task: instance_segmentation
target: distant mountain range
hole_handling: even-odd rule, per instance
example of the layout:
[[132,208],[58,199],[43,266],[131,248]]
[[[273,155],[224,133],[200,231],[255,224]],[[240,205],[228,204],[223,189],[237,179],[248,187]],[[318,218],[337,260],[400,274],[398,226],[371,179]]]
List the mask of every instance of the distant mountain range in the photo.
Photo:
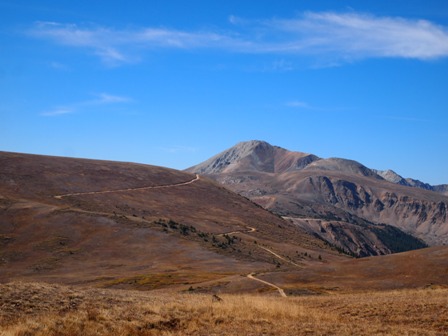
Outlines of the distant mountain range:
[[437,192],[448,195],[448,184],[436,185],[431,185],[415,179],[409,178],[404,178],[392,170],[384,170],[384,171],[372,169],[373,171],[386,180],[390,182],[406,186],[414,187]]
[[433,186],[413,179],[405,179],[392,171],[380,171],[369,168],[356,161],[338,158],[323,159],[313,154],[289,151],[262,141],[248,141],[239,144],[187,170],[191,172],[207,175],[238,193],[249,198],[255,202],[307,230],[323,240],[349,253],[360,256],[391,253],[416,247],[423,242],[430,245],[448,244],[447,195],[448,185]]
[[282,173],[301,170],[316,170],[320,169],[325,170],[350,172],[356,174],[378,178],[397,184],[448,194],[448,184],[437,185],[433,185],[411,178],[404,178],[392,170],[382,170],[370,169],[355,161],[346,159],[336,158],[323,159],[315,155],[299,152],[292,152],[277,146],[273,146],[264,141],[252,140],[253,141],[242,142],[231,148],[197,165],[187,169],[187,171],[193,171],[207,175],[219,173],[226,173],[240,171],[257,171],[269,173]]

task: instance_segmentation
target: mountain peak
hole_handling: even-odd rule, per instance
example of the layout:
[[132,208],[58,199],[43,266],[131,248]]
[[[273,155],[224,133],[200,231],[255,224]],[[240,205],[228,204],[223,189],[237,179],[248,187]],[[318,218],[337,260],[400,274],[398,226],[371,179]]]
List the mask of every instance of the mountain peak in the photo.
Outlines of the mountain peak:
[[265,141],[257,140],[248,140],[250,141],[246,141],[240,142],[230,149],[241,152],[243,155],[251,152],[252,151],[257,149],[262,150],[270,150],[274,148],[275,147]]
[[187,169],[187,171],[202,174],[212,174],[233,172],[240,171],[246,171],[272,173],[282,172],[300,169],[312,162],[318,159],[316,156],[298,152],[291,152],[278,146],[274,146],[264,141],[256,140],[241,142],[232,147],[200,164]]
[[384,179],[390,182],[403,185],[407,185],[407,184],[403,177],[396,173],[395,171],[389,169],[387,170],[372,170]]
[[272,145],[265,141],[261,140],[249,140],[247,141],[242,141],[236,144],[235,147],[242,146],[254,146],[263,145],[272,146]]
[[199,174],[211,174],[242,170],[273,171],[272,158],[276,149],[275,147],[264,141],[256,140],[250,140],[252,141],[241,142],[200,164],[190,168],[186,171],[201,173]]

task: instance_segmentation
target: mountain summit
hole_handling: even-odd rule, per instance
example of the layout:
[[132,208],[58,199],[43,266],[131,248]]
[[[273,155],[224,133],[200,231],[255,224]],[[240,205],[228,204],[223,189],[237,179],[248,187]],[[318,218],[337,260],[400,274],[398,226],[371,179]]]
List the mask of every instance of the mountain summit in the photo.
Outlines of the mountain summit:
[[239,171],[252,170],[266,172],[274,172],[275,170],[274,159],[277,151],[283,151],[285,150],[273,146],[263,141],[252,140],[254,141],[243,142],[239,143],[233,147],[219,154],[196,166],[189,168],[188,171],[196,171],[201,174],[212,174]]
[[304,168],[314,161],[319,160],[318,156],[300,152],[291,152],[283,148],[277,146],[273,146],[264,141],[252,140],[253,141],[242,142],[227,150],[215,156],[200,164],[187,169],[187,171],[193,171],[202,174],[211,174],[237,172],[250,171],[254,172],[275,173],[283,173],[289,171],[299,170]]

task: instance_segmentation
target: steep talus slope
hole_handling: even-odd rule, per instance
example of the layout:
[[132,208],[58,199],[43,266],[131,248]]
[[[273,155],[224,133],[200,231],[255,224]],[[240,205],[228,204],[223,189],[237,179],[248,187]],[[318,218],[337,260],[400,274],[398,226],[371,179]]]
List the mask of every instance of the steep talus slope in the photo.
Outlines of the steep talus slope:
[[[97,285],[151,289],[176,284],[185,286],[241,274],[279,268],[279,260],[260,246],[274,250],[281,255],[287,255],[298,263],[303,259],[297,252],[321,254],[327,258],[340,258],[339,254],[305,231],[208,179],[191,174],[166,168],[131,163],[67,158],[0,152],[0,281],[27,279],[69,283],[93,283]],[[290,264],[281,262],[285,268]]]
[[[424,246],[418,238],[431,245],[448,244],[448,221],[446,213],[448,205],[448,198],[440,193],[409,186],[398,174],[372,170],[355,161],[335,158],[321,159],[311,154],[295,153],[258,141],[240,144],[203,163],[188,169],[191,172],[202,171],[214,179],[272,211],[290,219],[300,226],[344,250],[357,255],[369,255],[391,253]],[[231,152],[233,158],[230,170],[215,163]],[[246,162],[256,162],[261,160],[269,163],[269,169],[262,169],[266,166],[247,165]],[[393,241],[402,241],[397,246]],[[239,148],[247,148],[243,153]]]

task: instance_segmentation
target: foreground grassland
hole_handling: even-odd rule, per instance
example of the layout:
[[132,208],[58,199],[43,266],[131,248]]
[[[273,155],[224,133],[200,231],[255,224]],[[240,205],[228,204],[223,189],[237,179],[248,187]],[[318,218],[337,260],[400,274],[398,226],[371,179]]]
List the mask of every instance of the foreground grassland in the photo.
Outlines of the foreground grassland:
[[444,335],[448,334],[448,289],[437,288],[397,291],[328,295],[323,296],[289,297],[242,295],[222,295],[222,302],[213,301],[211,295],[162,293],[96,289],[84,289],[37,283],[11,283],[0,285],[0,335],[58,335],[62,336],[89,335]]

